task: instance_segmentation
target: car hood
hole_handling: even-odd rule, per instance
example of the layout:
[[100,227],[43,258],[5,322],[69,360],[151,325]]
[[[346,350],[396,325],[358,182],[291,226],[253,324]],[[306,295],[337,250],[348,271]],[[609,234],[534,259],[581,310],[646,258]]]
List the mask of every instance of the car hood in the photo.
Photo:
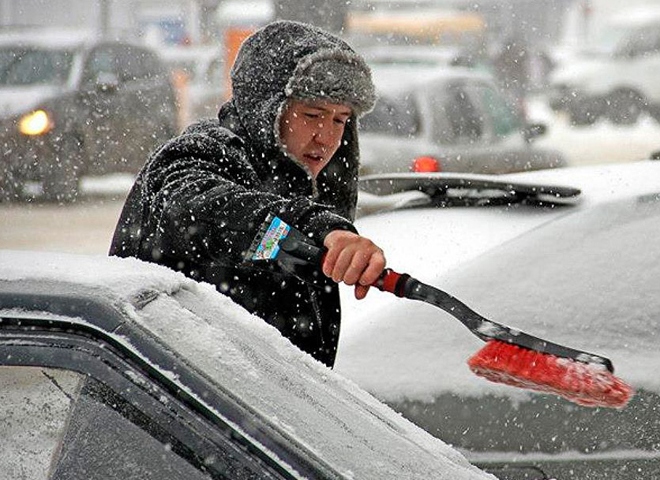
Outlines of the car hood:
[[0,88],[0,118],[9,118],[31,110],[37,107],[42,103],[54,97],[60,93],[63,88],[56,86],[44,86],[17,87],[10,87]]

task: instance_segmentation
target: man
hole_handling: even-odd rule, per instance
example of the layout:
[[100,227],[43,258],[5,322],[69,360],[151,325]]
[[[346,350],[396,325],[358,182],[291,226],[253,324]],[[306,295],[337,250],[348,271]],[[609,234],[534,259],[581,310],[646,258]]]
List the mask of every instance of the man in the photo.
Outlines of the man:
[[[369,239],[359,236],[351,222],[356,208],[358,160],[357,117],[373,108],[375,94],[368,66],[342,39],[303,23],[279,21],[262,28],[245,41],[232,68],[232,98],[221,107],[217,120],[199,121],[155,152],[141,171],[127,200],[112,241],[110,255],[131,256],[168,266],[198,280],[208,282],[253,313],[266,320],[299,347],[330,367],[334,364],[340,327],[339,282],[355,286],[356,298],[363,298],[386,264],[383,252]],[[262,266],[243,263],[243,257],[269,213],[275,214],[328,250],[323,260],[321,282],[310,283],[277,265]]]

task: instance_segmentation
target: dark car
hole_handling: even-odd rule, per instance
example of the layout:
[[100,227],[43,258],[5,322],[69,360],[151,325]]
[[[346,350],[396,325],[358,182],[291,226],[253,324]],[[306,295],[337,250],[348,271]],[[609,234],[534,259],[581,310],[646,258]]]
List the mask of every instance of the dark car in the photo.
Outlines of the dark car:
[[[560,344],[606,356],[613,362],[615,374],[637,390],[628,405],[621,409],[587,408],[555,396],[489,382],[471,373],[466,361],[485,345],[452,316],[433,306],[375,292],[359,303],[347,293],[344,304],[343,340],[335,368],[426,430],[463,451],[470,460],[485,468],[510,467],[502,479],[613,480],[654,480],[660,477],[660,355],[658,351],[660,300],[660,248],[656,240],[660,231],[660,163],[654,160],[618,164],[555,169],[496,176],[452,174],[385,174],[362,178],[361,187],[377,197],[395,193],[401,202],[407,192],[409,208],[365,215],[355,223],[362,233],[377,241],[387,254],[388,265],[448,292],[486,318]],[[395,208],[378,197],[380,207]],[[512,475],[516,469],[527,470],[529,474]]]
[[0,35],[0,147],[2,151],[0,170],[0,199],[18,199],[37,195],[56,200],[69,200],[76,197],[81,176],[120,172],[137,173],[152,148],[176,132],[177,115],[174,92],[168,72],[155,52],[143,46],[120,41],[106,40],[84,32],[29,29]]
[[170,269],[132,259],[37,252],[0,251],[0,477],[10,479],[94,479],[141,480],[146,478],[191,480],[204,479],[420,479],[485,480],[494,478],[475,468],[458,452],[407,421],[362,390],[294,346],[273,327],[249,313],[207,284],[200,284]]
[[371,66],[379,97],[373,111],[362,118],[360,124],[361,175],[426,170],[499,174],[564,166],[567,162],[560,152],[536,147],[532,144],[534,139],[545,132],[547,126],[540,124],[528,125],[521,113],[515,109],[497,87],[491,74],[466,68],[427,66],[420,64],[381,64]]

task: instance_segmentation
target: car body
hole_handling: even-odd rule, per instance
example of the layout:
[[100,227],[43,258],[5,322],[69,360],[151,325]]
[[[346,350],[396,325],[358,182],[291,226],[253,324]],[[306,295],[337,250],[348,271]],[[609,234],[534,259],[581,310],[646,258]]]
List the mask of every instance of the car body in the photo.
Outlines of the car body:
[[[637,390],[629,405],[621,410],[581,407],[555,396],[492,383],[474,375],[465,363],[484,343],[450,315],[429,305],[373,291],[360,303],[344,290],[344,319],[336,369],[428,431],[463,451],[471,461],[491,467],[525,468],[538,474],[511,478],[543,479],[655,479],[660,475],[660,390],[657,316],[659,312],[660,249],[655,241],[660,225],[660,163],[650,160],[624,164],[572,167],[497,176],[446,174],[377,175],[361,179],[362,187],[371,193],[359,203],[373,207],[355,222],[359,230],[383,248],[390,267],[450,293],[484,317],[556,343],[605,356],[613,362],[615,373]],[[406,205],[403,196],[412,192],[405,209],[393,209],[397,202],[387,204],[384,194],[397,194],[399,206]]]
[[292,345],[273,327],[250,314],[208,284],[200,284],[170,269],[132,259],[26,251],[0,251],[0,416],[2,423],[0,470],[3,478],[176,479],[330,478],[335,479],[429,478],[471,480],[494,478],[469,464],[462,455],[391,411],[388,407]]
[[550,84],[550,105],[557,110],[566,110],[575,125],[591,125],[600,118],[606,118],[615,124],[635,124],[642,114],[649,114],[660,121],[660,86],[656,79],[660,66],[660,12],[656,7],[639,13],[627,12],[615,17],[603,29],[602,38],[595,39],[593,45],[552,73]]
[[143,164],[150,150],[176,132],[176,107],[174,93],[168,74],[156,53],[147,47],[123,41],[106,40],[84,30],[30,29],[7,32],[0,36],[0,101],[2,108],[0,123],[0,143],[3,149],[2,165],[0,169],[0,198],[13,199],[38,195],[57,200],[68,200],[75,198],[81,176],[125,172],[136,173]]
[[185,45],[159,48],[159,54],[173,75],[185,74],[185,78],[178,87],[182,89],[179,98],[179,107],[182,112],[182,123],[186,124],[196,120],[216,117],[221,104],[225,98],[228,81],[225,62],[221,45]]
[[491,75],[467,68],[414,65],[381,65],[371,67],[379,98],[374,109],[360,120],[361,175],[412,171],[415,160],[421,157],[431,158],[436,162],[438,171],[504,174],[519,171],[565,166],[565,159],[558,151],[534,147],[532,140],[546,130],[544,125],[526,125],[521,115],[513,109],[495,85]]

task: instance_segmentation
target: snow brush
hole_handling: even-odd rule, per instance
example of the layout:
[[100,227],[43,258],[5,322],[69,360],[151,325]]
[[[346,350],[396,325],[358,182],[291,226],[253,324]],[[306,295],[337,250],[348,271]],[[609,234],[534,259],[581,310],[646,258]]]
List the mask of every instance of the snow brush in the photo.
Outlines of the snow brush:
[[[475,335],[487,344],[467,360],[468,366],[475,374],[493,382],[536,391],[555,394],[582,406],[621,408],[626,406],[633,394],[633,389],[621,379],[615,376],[612,362],[605,357],[550,342],[495,322],[485,318],[451,295],[439,289],[423,283],[407,274],[401,274],[387,268],[373,285],[377,289],[408,299],[421,301],[440,308],[457,319]],[[314,245],[309,238],[277,217],[269,215],[245,256],[245,261],[275,260],[285,269],[302,264],[322,265],[325,250]]]

